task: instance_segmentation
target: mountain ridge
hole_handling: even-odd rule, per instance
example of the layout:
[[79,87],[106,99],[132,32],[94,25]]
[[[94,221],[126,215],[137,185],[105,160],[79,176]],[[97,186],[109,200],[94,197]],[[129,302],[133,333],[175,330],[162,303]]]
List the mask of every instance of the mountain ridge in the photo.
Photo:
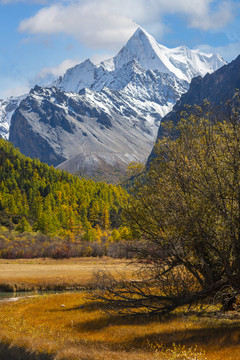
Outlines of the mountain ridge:
[[[192,78],[198,75],[204,75],[208,72],[213,72],[226,63],[218,54],[205,54],[196,50],[191,50],[184,45],[171,49],[157,43],[154,38],[143,29],[139,27],[132,36],[115,57],[94,65],[89,58],[82,63],[67,70],[63,77],[60,77],[53,85],[64,91],[69,92],[71,91],[78,92],[87,87],[96,91],[100,91],[104,88],[105,84],[109,85],[110,79],[114,77],[114,73],[130,62],[134,60],[145,70],[156,70],[162,73],[173,74],[178,78],[185,81],[190,82]],[[101,79],[102,83],[100,84]]]
[[[172,111],[165,115],[161,121],[156,141],[164,136],[164,123],[171,121],[174,127],[178,123],[181,117],[181,112],[186,110],[186,106],[194,106],[192,105],[202,106],[206,99],[213,106],[218,106],[223,105],[234,96],[235,92],[240,89],[240,75],[239,71],[240,67],[240,55],[230,63],[220,68],[212,74],[207,74],[203,77],[199,76],[192,79],[189,89],[186,93],[183,94],[173,107]],[[151,160],[154,156],[154,147],[147,161],[148,166],[150,164]]]
[[[193,71],[203,72],[212,71],[213,67],[211,54],[205,57],[201,54],[183,47],[170,50],[158,44],[151,36],[139,28],[115,57],[95,66],[89,59],[70,69],[49,88],[43,88],[36,86],[20,104],[12,116],[9,139],[26,155],[32,157],[38,157],[49,164],[60,167],[62,162],[65,169],[73,173],[80,170],[80,166],[85,167],[83,154],[88,154],[95,159],[98,152],[99,166],[103,162],[107,168],[113,160],[119,159],[119,167],[126,166],[132,160],[145,162],[153,146],[161,119],[170,111],[180,96],[188,90],[189,86],[188,76],[193,76]],[[180,65],[178,77],[171,69],[175,66],[177,61]],[[171,61],[162,61],[167,53],[171,53]],[[213,66],[219,66],[226,63],[217,56],[218,62]],[[189,66],[185,53],[193,59],[192,66]],[[163,66],[171,66],[165,72],[161,71]],[[186,59],[183,67],[182,56]],[[150,60],[146,62],[147,52]],[[210,59],[207,67],[206,58]],[[160,50],[165,51],[160,55]],[[199,61],[202,64],[199,69]],[[79,161],[76,160],[79,155]]]
[[26,95],[21,95],[23,96],[12,97],[5,99],[0,99],[0,136],[5,139],[7,139],[8,138],[9,130],[11,122],[11,118],[14,112],[17,108]]

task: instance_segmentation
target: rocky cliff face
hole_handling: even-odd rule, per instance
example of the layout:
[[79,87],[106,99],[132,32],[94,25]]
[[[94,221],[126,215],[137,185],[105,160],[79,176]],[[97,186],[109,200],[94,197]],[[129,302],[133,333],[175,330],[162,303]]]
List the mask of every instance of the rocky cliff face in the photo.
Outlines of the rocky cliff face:
[[[207,74],[203,77],[199,76],[193,79],[190,84],[189,90],[181,96],[172,109],[162,120],[158,131],[157,140],[164,136],[164,123],[170,121],[175,125],[177,124],[180,119],[182,111],[186,111],[186,105],[191,105],[189,106],[197,105],[201,106],[205,99],[209,101],[211,105],[219,105],[222,103],[226,103],[227,100],[232,98],[237,89],[240,90],[240,54],[236,59],[229,64],[222,67],[213,73],[211,74]],[[154,151],[149,155],[148,164],[154,155]]]
[[15,97],[11,97],[7,99],[3,100],[0,99],[0,136],[5,139],[8,139],[9,133],[9,129],[12,115],[19,105],[21,101],[26,96],[22,95],[24,96]]
[[[184,94],[180,98],[174,106],[171,112],[168,113],[162,120],[161,124],[165,124],[163,123],[170,120],[174,123],[178,122],[181,111],[185,110],[186,105],[201,105],[205,99],[209,101],[212,105],[218,105],[222,102],[226,102],[227,100],[232,98],[237,89],[240,89],[240,54],[236,59],[229,64],[222,67],[213,73],[211,74],[207,74],[202,78],[201,76],[194,78],[190,84],[189,90]],[[160,125],[158,133],[158,138],[162,136],[163,127]]]
[[[22,101],[19,107],[13,115],[9,139],[27,156],[35,156],[46,162],[55,166],[82,153],[104,153],[129,154],[121,160],[127,163],[134,160],[142,161],[146,160],[147,154],[153,145],[161,117],[156,109],[155,103],[147,102],[144,106],[141,102],[136,109],[134,96],[129,100],[119,91],[113,91],[106,89],[99,94],[87,89],[80,94],[63,92],[56,88],[46,89],[35,87],[26,99]],[[79,170],[79,166],[75,160],[76,169],[69,165],[71,171]]]
[[211,72],[225,63],[218,55],[206,55],[181,47],[174,49],[168,49],[159,44],[148,34],[143,29],[138,29],[122,50],[114,58],[97,65],[88,60],[70,69],[49,88],[43,88],[36,86],[21,103],[13,115],[10,130],[10,141],[22,151],[25,155],[38,157],[43,161],[73,172],[79,172],[83,171],[91,173],[93,168],[122,168],[132,161],[146,161],[156,138],[159,125],[161,120],[172,108],[181,95],[189,89],[189,80],[193,75]]

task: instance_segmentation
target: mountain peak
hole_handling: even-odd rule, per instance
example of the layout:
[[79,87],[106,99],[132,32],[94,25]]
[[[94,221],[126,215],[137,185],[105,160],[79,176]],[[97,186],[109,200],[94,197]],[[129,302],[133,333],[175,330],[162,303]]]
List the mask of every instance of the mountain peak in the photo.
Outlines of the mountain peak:
[[129,40],[131,40],[131,38],[141,37],[144,36],[149,39],[153,39],[155,41],[153,37],[144,29],[143,29],[140,25]]
[[67,92],[78,92],[85,88],[93,89],[100,92],[104,87],[111,87],[111,83],[116,83],[115,75],[124,67],[128,64],[134,61],[138,63],[143,72],[149,70],[156,71],[167,74],[173,75],[179,79],[190,83],[192,78],[199,75],[204,76],[207,72],[211,73],[226,63],[219,56],[213,57],[196,50],[191,50],[183,45],[171,50],[160,44],[145,30],[139,26],[134,33],[124,46],[115,57],[102,62],[98,65],[95,65],[88,59],[72,68],[67,70],[63,77],[55,82],[55,86]]
[[78,92],[82,89],[91,87],[94,81],[94,74],[96,67],[89,58],[87,59],[81,63],[67,70],[63,77],[60,77],[57,81],[53,83],[53,85],[67,92]]
[[145,69],[159,70],[162,72],[169,72],[164,65],[158,63],[158,56],[155,54],[165,48],[158,44],[153,37],[140,27],[139,27],[128,41],[125,46],[121,49],[114,59],[115,68],[119,68],[134,59]]
[[192,78],[199,75],[204,76],[207,72],[211,73],[226,63],[218,56],[213,57],[195,50],[190,50],[187,46],[183,45],[176,48],[170,49],[160,44],[145,30],[139,26],[132,36],[125,45],[111,62],[114,66],[115,69],[119,69],[124,65],[134,59],[146,70],[157,70],[162,73],[173,74],[178,78],[185,81],[190,82]]
[[84,66],[82,65],[87,66],[85,65],[90,66],[95,66],[93,62],[88,58],[80,64],[80,65]]

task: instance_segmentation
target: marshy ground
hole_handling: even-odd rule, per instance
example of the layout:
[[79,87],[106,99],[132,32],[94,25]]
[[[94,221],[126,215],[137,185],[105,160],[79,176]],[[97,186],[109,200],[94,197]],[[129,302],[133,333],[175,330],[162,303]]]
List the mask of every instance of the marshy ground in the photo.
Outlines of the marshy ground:
[[[87,292],[69,292],[25,298],[15,302],[0,302],[0,342],[8,345],[12,345],[17,353],[19,347],[24,348],[31,354],[44,354],[46,359],[50,358],[58,360],[107,360],[165,359],[170,360],[180,359],[185,360],[240,360],[240,312],[221,313],[217,307],[209,307],[203,312],[198,309],[190,311],[183,309],[164,318],[140,316],[136,317],[125,317],[109,316],[101,311],[101,306],[89,300]],[[103,268],[117,272],[125,270],[130,278],[133,268],[126,267],[126,262],[122,260],[102,259],[89,259],[47,260],[0,260],[0,283],[7,283],[38,286],[60,283],[82,286],[91,284],[92,269]]]

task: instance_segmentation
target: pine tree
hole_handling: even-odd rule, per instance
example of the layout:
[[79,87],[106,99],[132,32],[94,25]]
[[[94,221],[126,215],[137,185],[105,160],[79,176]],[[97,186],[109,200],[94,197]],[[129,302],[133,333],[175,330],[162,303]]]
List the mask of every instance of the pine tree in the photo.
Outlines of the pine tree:
[[16,231],[21,232],[21,233],[27,231],[31,231],[31,227],[29,223],[28,222],[25,217],[22,217],[19,222],[17,226],[16,227]]
[[108,207],[105,206],[103,210],[101,220],[101,224],[103,228],[103,229],[107,230],[110,226],[109,214],[109,210]]

